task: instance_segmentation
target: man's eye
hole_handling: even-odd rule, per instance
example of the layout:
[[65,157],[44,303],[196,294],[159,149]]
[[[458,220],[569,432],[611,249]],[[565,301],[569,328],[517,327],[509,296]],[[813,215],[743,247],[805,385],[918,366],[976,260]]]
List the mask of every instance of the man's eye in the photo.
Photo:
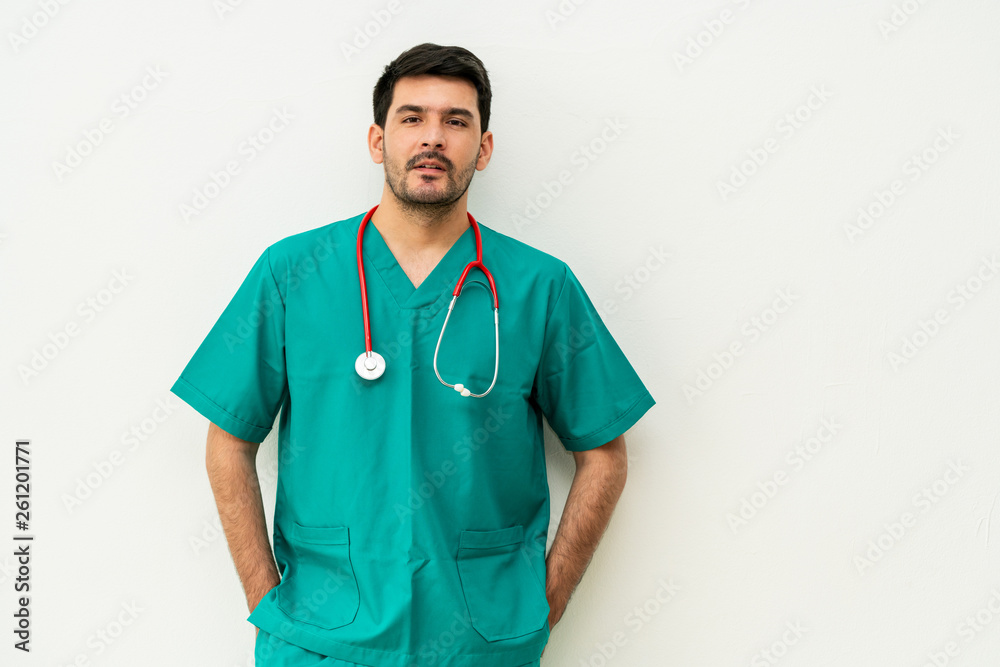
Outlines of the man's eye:
[[[463,127],[467,126],[467,123],[465,121],[458,119],[451,119],[445,122],[456,124]],[[401,123],[407,123],[410,121],[419,121],[421,118],[410,116],[412,117],[407,117],[401,120]]]

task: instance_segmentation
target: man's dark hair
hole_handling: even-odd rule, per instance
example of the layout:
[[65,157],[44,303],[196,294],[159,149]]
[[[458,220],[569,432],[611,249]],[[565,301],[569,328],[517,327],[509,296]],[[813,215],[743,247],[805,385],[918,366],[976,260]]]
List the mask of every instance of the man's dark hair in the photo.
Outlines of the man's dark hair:
[[488,75],[482,61],[467,49],[457,46],[442,46],[431,43],[424,43],[406,50],[386,66],[373,91],[374,122],[384,129],[396,82],[401,78],[409,76],[429,75],[450,76],[461,78],[471,83],[477,91],[478,108],[481,124],[481,132],[487,132],[490,114],[491,90]]

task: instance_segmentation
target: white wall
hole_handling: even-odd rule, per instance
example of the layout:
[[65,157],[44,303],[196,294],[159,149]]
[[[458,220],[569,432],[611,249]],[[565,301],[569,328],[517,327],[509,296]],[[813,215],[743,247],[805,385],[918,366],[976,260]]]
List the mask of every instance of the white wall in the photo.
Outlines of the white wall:
[[[485,61],[494,85],[495,159],[472,185],[470,207],[485,223],[563,258],[572,265],[659,404],[629,432],[630,480],[604,540],[546,650],[543,665],[589,665],[853,665],[996,664],[1000,651],[1000,572],[993,514],[998,492],[998,245],[998,5],[984,2],[603,2],[561,3],[566,19],[552,23],[559,1],[492,4],[399,0],[398,13],[350,59],[341,50],[388,3],[244,2],[221,14],[211,2],[64,4],[45,22],[39,1],[16,0],[4,7],[0,248],[5,353],[0,440],[9,453],[0,476],[0,499],[13,517],[13,441],[32,439],[33,653],[23,664],[251,665],[253,633],[204,470],[205,419],[167,391],[261,250],[279,238],[357,214],[379,198],[382,176],[365,151],[372,87],[386,62],[419,41],[466,45]],[[180,210],[231,159],[242,169],[202,212],[185,222]],[[572,475],[572,457],[548,442],[555,526]],[[265,127],[276,108],[294,118],[252,161],[238,150],[242,140]],[[564,169],[572,181],[527,225],[514,222]],[[0,563],[5,615],[13,611],[13,541],[5,537]],[[268,513],[274,496],[274,433],[259,455]],[[60,177],[54,168],[74,145],[104,135],[79,165]],[[115,632],[124,604],[141,610],[109,645],[96,633]],[[115,100],[145,81],[148,88],[126,117]],[[38,375],[19,376],[37,350],[50,354]],[[622,128],[604,147],[598,139],[610,119]],[[577,151],[592,142],[603,151],[589,162]],[[106,289],[121,270],[129,277],[117,294]],[[76,324],[62,348],[45,346]],[[859,224],[858,210],[879,208],[884,210]],[[99,313],[78,305],[107,297]]]

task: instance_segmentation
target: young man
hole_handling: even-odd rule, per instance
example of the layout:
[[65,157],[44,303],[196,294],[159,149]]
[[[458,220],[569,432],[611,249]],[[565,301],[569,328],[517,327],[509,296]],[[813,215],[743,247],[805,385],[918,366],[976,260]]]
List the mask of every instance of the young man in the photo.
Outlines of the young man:
[[[384,165],[385,184],[380,202],[370,215],[362,214],[281,239],[264,251],[171,390],[211,420],[207,451],[207,471],[257,632],[256,665],[513,667],[536,665],[598,543],[626,481],[625,433],[655,402],[609,332],[577,278],[564,262],[475,221],[467,211],[468,188],[475,172],[486,168],[492,154],[489,79],[481,61],[464,48],[421,43],[389,64],[376,85],[368,145],[373,161]],[[545,557],[550,511],[542,428],[543,414],[578,466],[552,549]],[[280,410],[278,469],[272,560],[254,457]],[[468,272],[457,302],[451,295],[464,271]],[[476,257],[481,245],[482,265],[466,268]]]

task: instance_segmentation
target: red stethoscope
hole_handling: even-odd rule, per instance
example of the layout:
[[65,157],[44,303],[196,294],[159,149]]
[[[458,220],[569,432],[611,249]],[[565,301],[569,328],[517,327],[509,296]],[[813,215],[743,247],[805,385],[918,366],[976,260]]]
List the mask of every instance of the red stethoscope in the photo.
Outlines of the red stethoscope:
[[[433,365],[435,373],[443,385],[453,388],[463,396],[484,397],[490,392],[495,384],[498,371],[499,359],[498,297],[493,277],[482,261],[482,244],[479,226],[471,214],[466,212],[475,234],[477,256],[475,261],[468,263],[453,291],[453,296],[435,348]],[[464,287],[466,277],[472,267],[478,267],[487,276],[494,303],[494,315],[496,350],[494,376],[490,387],[481,394],[473,393],[461,383],[449,384],[440,375],[437,365],[438,352],[448,321],[457,299]],[[371,380],[379,378],[385,371],[386,363],[383,357],[372,349],[366,286],[363,264],[362,242],[365,226],[379,205],[376,205],[369,210],[360,223],[357,241],[357,256],[365,337],[365,351],[356,360],[355,367],[358,374],[364,379]]]

